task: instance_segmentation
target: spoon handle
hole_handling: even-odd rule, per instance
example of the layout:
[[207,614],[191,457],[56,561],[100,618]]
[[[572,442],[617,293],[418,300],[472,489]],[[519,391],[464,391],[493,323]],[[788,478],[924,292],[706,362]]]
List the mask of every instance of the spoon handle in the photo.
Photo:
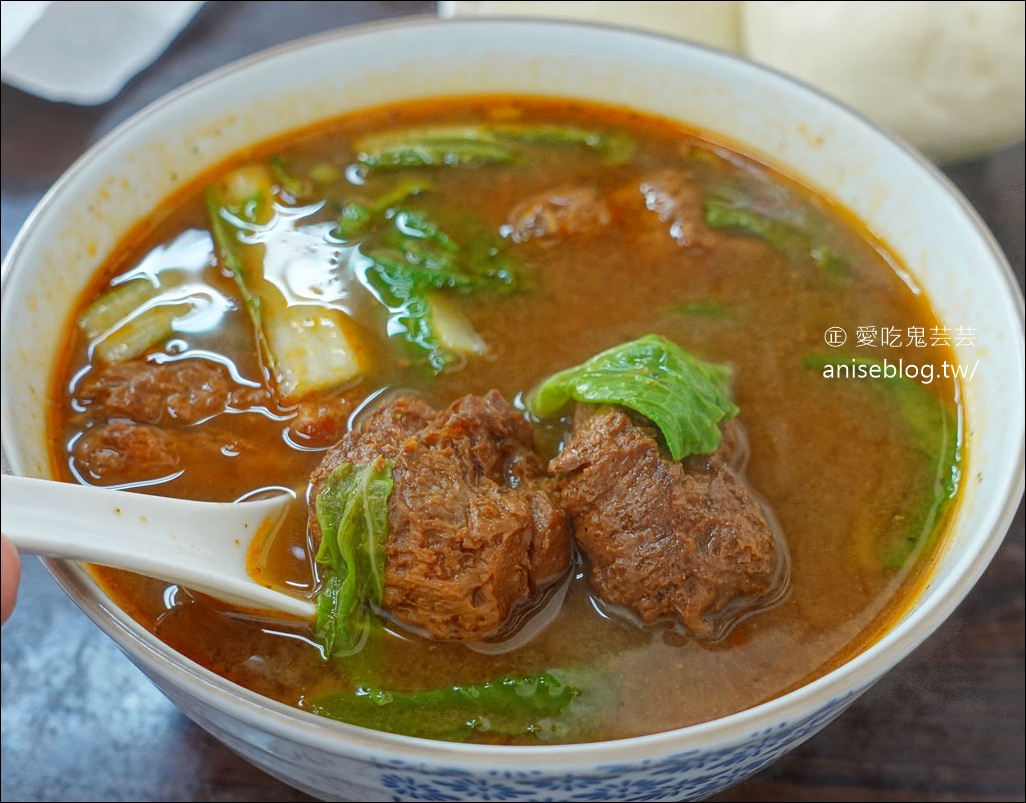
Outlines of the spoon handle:
[[123,569],[178,584],[245,607],[277,611],[312,620],[316,610],[311,602],[260,585],[246,571],[247,552],[254,537],[271,532],[280,525],[293,499],[287,494],[268,499],[234,503],[197,502],[9,475],[2,475],[2,530],[22,552],[69,559]]

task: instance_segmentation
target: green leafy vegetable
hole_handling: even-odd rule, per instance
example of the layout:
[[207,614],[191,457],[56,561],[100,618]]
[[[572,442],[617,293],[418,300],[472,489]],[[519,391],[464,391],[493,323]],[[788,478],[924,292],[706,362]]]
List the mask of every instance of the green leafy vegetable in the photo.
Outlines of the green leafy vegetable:
[[90,304],[81,314],[78,321],[79,326],[88,339],[98,338],[110,330],[144,304],[159,294],[159,287],[148,279],[139,278],[116,286],[106,292]]
[[694,315],[715,320],[721,320],[731,317],[724,305],[714,302],[708,302],[694,301],[675,305],[664,308],[665,313],[677,314]]
[[884,361],[871,358],[840,357],[830,354],[813,354],[805,358],[804,365],[829,377],[855,377],[871,379],[865,385],[874,393],[883,388],[890,403],[894,404],[908,425],[911,438],[921,454],[928,486],[922,489],[922,502],[914,512],[905,519],[904,533],[887,558],[887,564],[894,569],[902,566],[925,539],[935,534],[946,509],[957,493],[961,462],[961,442],[957,417],[952,407],[945,404],[918,381],[888,370]]
[[488,164],[508,164],[518,161],[524,155],[517,146],[523,144],[546,146],[584,146],[598,153],[603,163],[609,165],[624,164],[634,153],[634,141],[622,131],[598,131],[571,126],[551,125],[497,124],[444,126],[408,129],[402,132],[370,135],[355,143],[358,163],[367,170],[421,167],[445,167]]
[[483,355],[487,349],[487,344],[474,328],[449,294],[438,292],[427,292],[424,297],[429,311],[434,334],[441,348],[447,353],[462,355]]
[[274,156],[268,161],[275,180],[286,193],[294,199],[298,200],[310,195],[312,191],[310,181],[301,179],[293,174],[286,168],[284,160],[279,156]]
[[205,286],[185,283],[179,278],[169,278],[166,272],[158,279],[136,278],[113,287],[98,298],[83,311],[78,320],[79,327],[90,342],[89,347],[94,357],[102,362],[116,363],[134,359],[168,340],[191,315],[206,306],[213,291]]
[[380,246],[370,243],[364,251],[371,257],[397,255],[406,264],[413,283],[420,288],[456,290],[463,293],[483,291],[509,292],[517,288],[516,272],[505,259],[503,243],[500,239],[491,237],[477,237],[464,246],[421,212],[403,207],[390,210],[388,224],[379,240]]
[[758,188],[741,185],[724,185],[718,191],[707,196],[704,203],[705,221],[710,228],[739,231],[762,239],[778,252],[792,258],[804,256],[829,273],[839,274],[846,270],[846,259],[824,241],[828,238],[828,224],[810,211],[793,204],[786,198],[775,198],[768,202],[761,197]]
[[280,397],[285,400],[299,398],[312,392],[339,387],[357,378],[362,372],[361,351],[348,318],[341,310],[325,304],[293,304],[276,284],[264,276],[265,244],[253,241],[252,235],[294,226],[294,220],[277,215],[274,206],[274,181],[271,169],[263,165],[250,165],[233,171],[220,184],[207,187],[206,202],[211,230],[219,262],[233,277],[244,305],[251,318],[260,352]]
[[261,305],[259,297],[250,291],[246,266],[238,252],[238,242],[233,229],[222,215],[224,207],[221,194],[215,187],[208,187],[205,196],[206,206],[216,253],[221,264],[232,276],[245,307],[249,313],[254,325],[258,346],[273,371],[273,356],[268,345],[261,318]]
[[844,256],[828,246],[813,246],[810,251],[810,257],[815,264],[828,273],[833,274],[842,274],[847,270],[848,266],[847,261]]
[[555,146],[582,145],[596,151],[605,165],[612,166],[626,163],[634,154],[635,144],[632,138],[624,132],[619,130],[603,131],[564,125],[544,124],[535,125],[525,124],[494,125],[491,129],[500,140]]
[[368,169],[389,169],[419,167],[433,167],[509,163],[515,160],[514,153],[483,128],[471,126],[443,126],[438,127],[411,129],[396,133],[387,133],[368,136],[355,143],[358,164]]
[[485,351],[485,344],[455,302],[445,293],[508,292],[516,287],[516,274],[505,258],[502,241],[494,237],[474,237],[464,246],[445,227],[422,211],[405,203],[406,198],[421,191],[422,184],[408,182],[375,201],[344,204],[338,229],[344,238],[362,238],[360,249],[353,262],[363,283],[389,312],[388,332],[400,336],[435,373]]
[[407,208],[401,208],[396,211],[392,220],[394,231],[390,233],[392,244],[400,247],[415,257],[425,252],[419,240],[429,244],[438,252],[452,256],[459,252],[459,245],[437,224],[419,211]]
[[388,192],[373,201],[350,200],[343,204],[339,218],[338,235],[346,240],[353,240],[366,235],[383,221],[387,219],[388,214],[393,207],[409,198],[427,191],[432,187],[428,182],[411,180],[402,182]]
[[95,357],[104,362],[120,362],[136,358],[152,347],[168,339],[173,333],[175,320],[188,314],[194,308],[190,302],[179,299],[172,303],[160,303],[161,287],[147,279],[139,278],[114,287],[95,300],[79,317],[78,324],[90,342],[90,347]]
[[557,413],[571,399],[582,402],[618,404],[637,411],[649,419],[660,429],[673,460],[680,460],[689,455],[708,453],[716,450],[721,438],[719,423],[737,414],[738,409],[729,398],[730,369],[725,366],[706,362],[687,353],[665,338],[655,335],[648,335],[598,354],[580,365],[558,373],[543,382],[527,399],[527,409],[536,416],[547,417]]
[[493,292],[502,293],[511,293],[524,288],[524,282],[517,269],[507,257],[505,251],[505,243],[500,236],[493,234],[487,234],[471,238],[461,249],[461,258],[466,270],[483,287]]
[[363,234],[372,224],[373,212],[367,205],[356,202],[346,202],[342,207],[338,220],[338,235],[345,240],[353,240]]
[[533,735],[543,739],[558,726],[556,721],[568,708],[580,692],[573,686],[561,682],[549,673],[525,677],[506,676],[500,680],[469,685],[461,685],[421,692],[394,692],[370,686],[361,686],[350,692],[327,695],[306,705],[319,715],[378,730],[427,738],[463,741],[474,735]]
[[736,229],[763,239],[778,251],[787,252],[793,249],[800,234],[790,225],[779,220],[775,220],[766,213],[743,206],[741,202],[721,196],[713,195],[705,199],[705,219],[708,227],[722,229]]
[[315,501],[316,515],[323,536],[316,557],[317,562],[328,567],[326,580],[317,600],[316,633],[326,656],[350,656],[360,651],[368,639],[374,617],[373,608],[381,605],[384,589],[385,557],[384,546],[388,533],[388,512],[387,501],[392,489],[392,463],[381,458],[373,463],[357,465],[342,463],[329,475]]
[[381,271],[391,277],[388,281],[402,298],[410,294],[422,295],[424,290],[457,290],[464,291],[474,289],[475,280],[463,271],[453,260],[428,248],[413,246],[403,251],[398,249],[384,248],[372,249],[367,255]]
[[100,360],[113,363],[127,361],[140,356],[153,347],[167,340],[173,335],[175,322],[186,317],[194,309],[194,305],[187,301],[176,303],[158,304],[142,309],[139,313],[128,318],[109,334],[94,344],[93,353]]
[[309,178],[318,185],[323,186],[330,185],[340,180],[343,175],[342,171],[336,166],[328,162],[321,162],[310,169],[309,174]]
[[444,280],[444,275],[423,271],[416,271],[400,259],[393,258],[381,253],[376,253],[369,257],[370,263],[364,274],[368,288],[389,311],[389,332],[401,334],[407,344],[414,347],[424,354],[431,368],[437,373],[458,361],[458,355],[446,349],[437,333],[431,307],[428,303],[425,287],[437,286],[424,280]]

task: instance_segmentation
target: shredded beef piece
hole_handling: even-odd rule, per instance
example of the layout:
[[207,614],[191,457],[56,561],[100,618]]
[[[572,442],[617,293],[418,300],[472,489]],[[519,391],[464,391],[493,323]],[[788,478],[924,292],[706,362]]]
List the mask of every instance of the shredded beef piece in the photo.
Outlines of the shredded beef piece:
[[571,549],[567,517],[554,503],[552,484],[534,450],[530,424],[494,390],[483,397],[468,395],[440,413],[420,399],[401,395],[382,405],[330,450],[311,479],[311,506],[328,475],[342,462],[361,464],[383,457],[394,462],[392,493],[389,498],[389,533],[386,545],[385,607],[396,619],[437,639],[476,640],[500,634],[514,609],[533,600],[542,586],[563,574],[569,566]]
[[157,424],[170,421],[186,425],[196,423],[224,411],[231,393],[236,386],[225,367],[204,359],[184,359],[158,364],[138,360],[106,365],[94,369],[85,377],[76,394],[78,400],[87,405],[102,407],[105,418],[126,418],[139,423]]
[[124,421],[115,421],[87,430],[76,442],[72,452],[76,467],[88,481],[101,485],[113,485],[134,481],[156,479],[166,476],[178,466],[178,455],[173,437],[154,426]]
[[290,421],[289,427],[295,440],[306,447],[327,447],[337,442],[343,435],[349,417],[354,409],[354,404],[343,396],[334,396],[329,398],[300,402],[297,406],[294,418]]
[[609,206],[599,191],[591,186],[577,187],[571,186],[549,190],[522,201],[510,213],[508,226],[510,235],[515,242],[522,242],[530,239],[591,233],[607,226],[612,220],[612,214]]
[[712,640],[723,636],[741,615],[776,601],[787,579],[786,549],[755,500],[730,465],[735,432],[716,454],[692,457],[680,464],[661,454],[653,430],[638,424],[619,408],[606,408],[579,420],[569,443],[548,467],[560,475],[559,488],[562,505],[571,517],[575,538],[591,562],[591,581],[605,601],[632,610],[644,623],[671,618],[698,636]]
[[670,235],[681,247],[707,247],[714,244],[716,236],[705,224],[703,192],[684,173],[674,170],[665,170],[647,177],[641,182],[640,187],[647,208],[656,213],[660,221],[670,223]]

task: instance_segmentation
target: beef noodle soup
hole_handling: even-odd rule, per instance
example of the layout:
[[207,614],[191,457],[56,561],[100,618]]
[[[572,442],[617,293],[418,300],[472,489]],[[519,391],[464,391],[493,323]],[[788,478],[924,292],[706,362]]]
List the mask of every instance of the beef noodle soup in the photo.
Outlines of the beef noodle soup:
[[744,153],[665,120],[568,101],[493,97],[439,100],[362,112],[239,154],[151,212],[118,248],[82,299],[55,375],[51,438],[57,477],[70,481],[211,501],[236,500],[268,488],[292,489],[298,498],[285,528],[250,552],[261,582],[318,601],[315,623],[262,615],[165,583],[98,566],[93,574],[118,604],[174,649],[232,681],[274,699],[356,724],[434,738],[527,744],[610,739],[663,731],[738,712],[807,683],[864,650],[904,611],[926,576],[956,495],[960,457],[958,387],[949,375],[953,331],[937,321],[902,265],[848,213]]

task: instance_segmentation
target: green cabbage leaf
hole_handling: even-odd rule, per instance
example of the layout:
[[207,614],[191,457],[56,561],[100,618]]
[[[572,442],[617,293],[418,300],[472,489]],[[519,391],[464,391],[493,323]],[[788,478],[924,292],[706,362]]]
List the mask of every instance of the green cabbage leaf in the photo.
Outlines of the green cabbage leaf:
[[555,374],[543,382],[527,399],[527,411],[542,419],[558,414],[569,401],[620,405],[640,413],[658,427],[674,460],[715,451],[722,437],[719,425],[737,414],[739,408],[731,401],[729,389],[731,371],[727,366],[704,361],[686,352],[674,343],[658,335],[646,336],[601,352],[583,363]]

